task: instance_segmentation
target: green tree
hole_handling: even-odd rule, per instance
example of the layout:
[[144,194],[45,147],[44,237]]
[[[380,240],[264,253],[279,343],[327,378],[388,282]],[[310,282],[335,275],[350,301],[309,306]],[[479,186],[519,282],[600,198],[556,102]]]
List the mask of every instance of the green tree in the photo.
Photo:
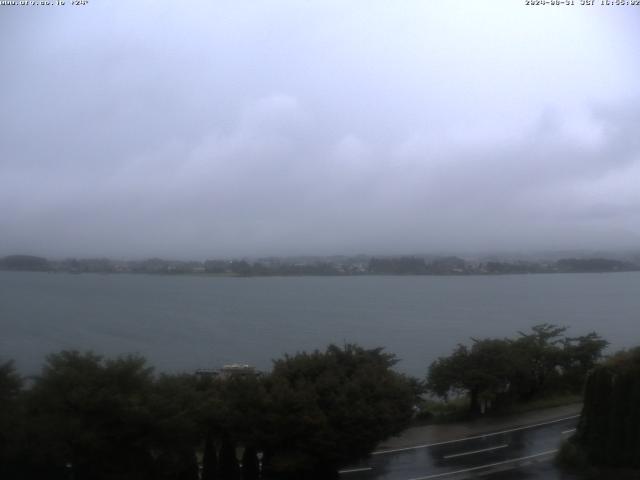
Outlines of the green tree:
[[229,434],[225,434],[222,439],[220,451],[220,476],[221,480],[239,480],[240,476],[240,468],[236,454],[236,445]]
[[514,341],[513,355],[518,362],[519,368],[514,379],[514,389],[521,400],[529,400],[541,392],[549,385],[554,383],[556,388],[559,374],[558,368],[568,359],[563,352],[562,345],[564,341],[563,335],[568,327],[560,327],[552,324],[544,323],[532,327],[530,333],[519,332],[520,337]]
[[267,393],[264,380],[260,377],[253,375],[234,375],[225,379],[221,379],[216,382],[216,394],[218,399],[211,412],[213,423],[222,435],[226,435],[231,437],[242,446],[261,444],[264,440],[265,430],[265,410],[267,406]]
[[152,463],[148,434],[152,420],[146,407],[152,381],[152,372],[141,357],[126,357],[113,360],[105,360],[94,354],[65,351],[48,357],[43,371],[28,394],[27,414],[30,421],[31,453],[30,469],[33,475],[42,474],[44,478],[57,478],[71,469],[76,478],[104,479],[108,478],[131,479],[135,478],[142,479],[150,477]]
[[485,408],[495,402],[499,395],[508,393],[510,381],[514,374],[513,367],[513,348],[511,343],[506,340],[494,339],[475,340],[470,349],[463,345],[459,345],[450,357],[442,357],[431,364],[427,377],[428,390],[441,397],[447,398],[451,395],[467,394],[470,401],[470,412],[474,414],[482,412]]
[[333,478],[340,465],[368,455],[378,442],[406,427],[411,417],[415,398],[412,386],[408,379],[390,369],[396,362],[395,357],[378,349],[367,350],[355,345],[345,345],[343,349],[331,344],[325,352],[301,353],[275,361],[267,386],[269,397],[267,424],[272,435],[266,439],[266,459],[272,471],[276,471],[279,478]]
[[593,369],[601,359],[603,352],[609,343],[594,332],[591,332],[586,335],[573,338],[567,338],[563,340],[563,355],[562,366],[565,375],[563,380],[568,381],[572,388],[575,390],[581,389],[589,371]]
[[540,395],[552,392],[579,391],[582,387],[588,371],[594,367],[600,359],[607,342],[594,333],[574,338],[563,337],[566,328],[548,324],[535,325],[528,333],[520,332],[516,339],[495,339],[473,340],[472,346],[458,345],[449,356],[439,358],[430,365],[427,376],[427,387],[430,392],[445,399],[451,396],[467,395],[470,401],[470,413],[476,414],[482,411],[484,406],[503,406],[515,401],[528,401]]
[[8,361],[0,365],[0,478],[17,478],[20,471],[19,462],[20,451],[18,450],[20,443],[24,440],[20,435],[22,428],[21,422],[24,418],[20,402],[23,384],[22,378],[16,373],[13,361]]
[[640,411],[638,407],[640,403],[640,347],[628,351],[620,352],[603,365],[596,367],[589,375],[585,389],[584,406],[575,437],[573,441],[585,451],[588,459],[593,465],[616,467],[640,468]]
[[218,460],[214,436],[212,432],[208,431],[206,435],[203,454],[202,473],[202,480],[218,480]]
[[250,445],[244,449],[242,460],[242,480],[258,480],[259,476],[259,467],[257,455],[257,450],[254,446]]
[[205,427],[202,423],[203,413],[203,392],[199,389],[198,380],[195,376],[186,374],[174,375],[162,374],[152,385],[148,401],[148,409],[154,420],[150,428],[150,445],[153,453],[161,465],[156,468],[156,477],[164,479],[187,479],[197,477],[198,466],[194,455],[205,434]]

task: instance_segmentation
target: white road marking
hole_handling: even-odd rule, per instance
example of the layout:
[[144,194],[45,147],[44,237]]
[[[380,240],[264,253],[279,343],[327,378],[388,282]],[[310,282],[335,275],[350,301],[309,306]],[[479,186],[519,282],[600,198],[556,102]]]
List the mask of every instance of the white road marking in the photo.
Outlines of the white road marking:
[[371,455],[379,455],[426,448],[443,445],[488,437],[529,429],[561,422],[572,419],[579,418],[580,415],[576,415],[551,421],[520,427],[513,428],[497,432],[495,432],[458,439],[414,446],[401,448],[377,451],[371,453]]
[[360,472],[373,470],[372,469],[372,467],[362,467],[364,468],[359,468],[340,470],[337,472],[340,474],[344,474]]
[[566,430],[561,432],[562,435],[568,434],[576,431],[576,428],[574,428],[572,429]]
[[420,477],[413,478],[409,480],[427,480],[437,478],[475,471],[494,467],[539,457],[552,454],[557,452],[559,450],[555,449],[532,455],[509,460],[484,465],[465,469]]
[[468,455],[490,451],[499,449],[506,448],[510,445],[507,444],[503,444],[503,445],[496,446],[477,450],[467,452],[448,455],[447,455],[442,458],[447,459],[448,459],[460,457]]

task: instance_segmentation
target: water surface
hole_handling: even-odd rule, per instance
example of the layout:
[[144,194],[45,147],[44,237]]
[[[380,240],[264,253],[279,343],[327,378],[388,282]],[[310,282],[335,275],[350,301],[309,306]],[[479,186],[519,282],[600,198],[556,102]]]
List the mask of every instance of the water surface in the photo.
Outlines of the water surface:
[[93,350],[102,354],[141,353],[160,370],[184,371],[242,361],[268,370],[272,360],[286,353],[325,347],[329,343],[355,342],[367,347],[383,346],[401,359],[398,370],[423,377],[430,362],[471,337],[510,336],[537,323],[547,322],[570,326],[569,334],[576,335],[596,330],[618,348],[640,344],[640,272],[607,274],[558,274],[442,277],[416,276],[305,277],[231,278],[184,276],[69,274],[0,272],[0,359],[14,358],[23,373],[37,372],[46,354],[68,348]]

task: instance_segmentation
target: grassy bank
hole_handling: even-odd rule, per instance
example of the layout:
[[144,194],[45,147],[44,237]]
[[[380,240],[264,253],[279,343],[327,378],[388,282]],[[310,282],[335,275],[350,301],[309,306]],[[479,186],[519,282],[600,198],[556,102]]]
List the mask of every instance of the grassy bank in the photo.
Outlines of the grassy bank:
[[[420,406],[421,411],[416,417],[414,421],[414,425],[444,424],[468,420],[474,418],[469,412],[469,399],[462,397],[445,402],[426,398]],[[550,408],[581,403],[582,401],[582,396],[578,394],[556,394],[538,398],[525,403],[517,403],[505,408],[487,411],[484,417],[497,417],[523,413]]]

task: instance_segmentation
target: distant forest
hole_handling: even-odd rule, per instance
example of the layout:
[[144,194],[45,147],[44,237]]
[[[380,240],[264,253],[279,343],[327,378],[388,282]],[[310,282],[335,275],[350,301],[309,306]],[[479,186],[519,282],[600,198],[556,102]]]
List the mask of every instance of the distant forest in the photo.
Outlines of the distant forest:
[[122,261],[103,258],[96,258],[53,260],[31,255],[13,255],[0,258],[0,270],[81,273],[133,273],[156,274],[201,274],[227,276],[340,276],[363,275],[484,275],[507,274],[625,272],[640,270],[640,256],[628,259],[594,258],[564,258],[546,261],[500,260],[468,260],[455,256],[429,258],[421,256],[371,257],[362,255],[351,257],[316,257],[286,258],[272,257],[251,261],[244,259],[212,259],[204,261],[180,261],[155,258],[143,260],[130,260]]

